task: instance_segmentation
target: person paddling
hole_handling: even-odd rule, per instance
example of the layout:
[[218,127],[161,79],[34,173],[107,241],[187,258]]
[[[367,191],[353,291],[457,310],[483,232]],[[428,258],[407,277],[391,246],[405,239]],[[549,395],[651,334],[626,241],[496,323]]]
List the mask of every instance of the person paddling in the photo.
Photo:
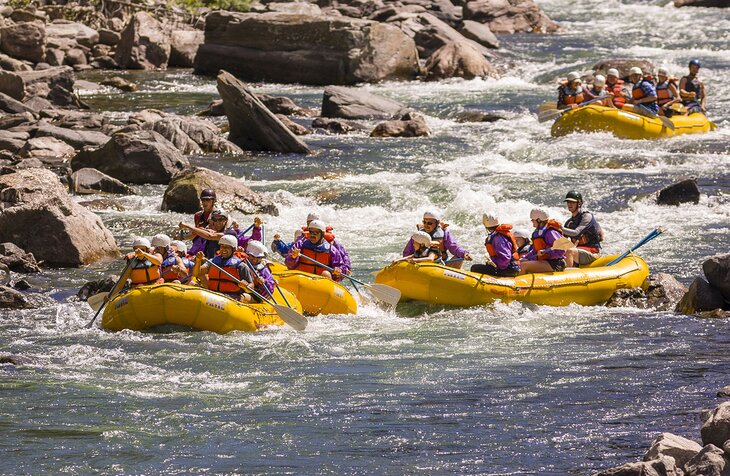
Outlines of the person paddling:
[[630,80],[634,85],[631,92],[631,98],[627,100],[633,105],[633,112],[644,116],[655,117],[659,111],[659,106],[657,102],[657,93],[653,82],[647,78],[645,78],[641,68],[636,67],[632,67],[629,76]]
[[[195,228],[208,228],[211,213],[215,207],[215,204],[217,199],[215,191],[211,189],[203,189],[200,194],[201,210],[195,213],[193,217]],[[189,251],[192,257],[199,251],[204,251],[205,243],[205,239],[188,231],[188,233],[181,238],[186,239],[192,239],[192,244]]]
[[203,251],[204,255],[210,259],[215,256],[218,249],[218,243],[221,237],[227,234],[234,236],[237,240],[238,246],[244,247],[250,239],[256,239],[260,241],[261,237],[261,220],[257,216],[254,220],[254,224],[252,233],[250,237],[246,237],[245,233],[235,227],[229,227],[229,214],[220,208],[216,208],[210,213],[209,224],[207,228],[194,227],[183,223],[179,223],[179,229],[188,230],[193,234],[200,237],[204,240],[204,246],[198,251]]
[[[173,243],[167,235],[160,235],[154,236],[152,242],[155,247],[155,251],[160,253],[163,259],[160,268],[161,277],[165,282],[178,282],[187,276],[188,272],[182,259],[173,247]],[[156,240],[158,240],[158,245],[154,245]]]
[[487,235],[485,244],[491,263],[472,265],[470,271],[477,273],[500,277],[512,277],[517,276],[520,272],[520,257],[518,251],[518,245],[512,231],[512,225],[506,224],[500,224],[496,216],[489,214],[483,214],[483,223],[487,231]]
[[679,93],[681,97],[683,105],[688,109],[689,114],[696,113],[701,113],[706,111],[706,94],[704,82],[699,79],[698,75],[701,65],[700,60],[694,59],[689,62],[689,74],[681,78],[679,86]]
[[[442,222],[440,214],[434,211],[426,211],[423,216],[422,225],[417,225],[418,231],[424,231],[432,238],[430,239],[438,244],[440,254],[440,258],[446,262],[448,266],[456,268],[461,268],[463,260],[472,261],[471,253],[460,246],[447,229],[448,224]],[[402,253],[404,257],[414,254],[414,243],[411,238]],[[457,258],[461,258],[461,260],[449,260],[448,252],[452,254]]]
[[183,268],[176,268],[175,271],[177,271],[179,276],[178,281],[172,281],[175,282],[186,282],[193,273],[194,265],[194,260],[190,260],[187,256],[187,248],[185,243],[180,240],[173,240],[171,243],[171,248],[181,260]]
[[[275,282],[272,274],[264,259],[266,255],[266,247],[260,241],[252,240],[248,242],[246,249],[247,259],[256,271],[257,275],[253,275],[254,290],[262,296],[267,297],[272,296],[275,289]],[[253,298],[256,302],[260,302],[254,294]]]
[[621,109],[626,102],[626,98],[624,96],[624,81],[619,78],[619,71],[615,68],[610,68],[606,74],[606,83],[605,87],[609,95],[612,96],[614,107]]
[[164,282],[161,277],[160,270],[160,265],[163,259],[160,254],[152,250],[152,246],[149,240],[142,237],[137,237],[133,242],[133,252],[126,255],[125,259],[131,263],[126,273],[119,280],[123,282],[131,278],[131,287],[137,287],[146,285],[157,284]]
[[672,106],[680,101],[679,92],[676,82],[676,78],[668,76],[668,70],[665,68],[658,68],[656,89],[657,95],[657,102],[660,108],[660,114],[670,118],[675,112],[672,108]]
[[566,264],[564,257],[566,251],[562,250],[552,249],[552,246],[555,241],[562,237],[561,225],[557,221],[548,219],[548,213],[541,209],[532,209],[530,216],[534,229],[532,236],[533,245],[531,250],[520,262],[520,274],[549,272],[558,271],[564,271]]
[[585,89],[585,96],[586,101],[600,98],[604,98],[604,99],[595,103],[597,105],[608,107],[614,107],[612,99],[605,87],[605,78],[601,75],[596,75],[591,85]]
[[[294,269],[323,276],[336,281],[340,281],[343,279],[342,272],[343,262],[340,252],[333,246],[325,240],[324,236],[327,228],[323,221],[318,220],[314,220],[310,222],[308,229],[308,237],[303,240],[295,242],[285,260],[285,263],[288,269]],[[329,267],[334,269],[333,273],[314,263],[314,260]]]
[[232,235],[223,235],[219,241],[219,254],[209,260],[235,278],[235,280],[216,267],[206,261],[206,256],[201,250],[196,255],[196,266],[199,270],[197,276],[203,286],[210,290],[224,294],[230,298],[246,302],[254,302],[252,295],[244,292],[244,288],[250,288],[254,286],[251,274],[245,262],[233,254],[238,244],[236,237]]
[[571,218],[567,220],[562,228],[563,235],[570,238],[578,247],[566,250],[565,255],[566,267],[572,267],[575,265],[584,266],[591,263],[600,257],[601,243],[603,240],[603,231],[592,213],[586,210],[582,210],[583,202],[582,194],[576,191],[569,191],[564,200],[567,208],[571,213]]
[[585,101],[585,96],[583,88],[581,85],[582,82],[580,76],[577,72],[570,72],[567,76],[565,82],[558,87],[558,92],[557,109],[564,109],[567,107],[575,107]]
[[440,258],[439,244],[432,241],[430,235],[424,231],[417,231],[411,235],[410,240],[413,244],[413,254],[394,260],[393,263],[400,261],[406,261],[410,263],[433,262]]

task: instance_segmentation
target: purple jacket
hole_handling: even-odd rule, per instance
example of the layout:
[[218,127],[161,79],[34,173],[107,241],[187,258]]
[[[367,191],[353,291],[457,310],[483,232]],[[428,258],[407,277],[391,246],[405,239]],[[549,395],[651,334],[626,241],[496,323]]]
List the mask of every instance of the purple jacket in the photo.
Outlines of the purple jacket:
[[[553,243],[558,239],[562,237],[562,234],[556,230],[544,227],[538,230],[535,230],[532,235],[533,241],[540,236],[541,231],[547,247],[545,250],[547,259],[556,259],[563,258],[565,254],[565,250],[554,250],[551,248]],[[526,260],[537,260],[538,258],[533,246],[530,251],[525,257]]]
[[[232,228],[225,229],[224,234],[230,234],[237,237],[238,245],[245,249],[248,242],[253,239],[261,241],[261,227],[254,226],[250,237],[245,237],[242,230],[237,231]],[[194,256],[199,251],[205,252],[207,240],[197,236],[193,238],[193,244],[186,254],[189,256]]]
[[513,260],[513,252],[514,252],[511,240],[507,237],[500,233],[492,232],[488,238],[491,237],[491,243],[494,248],[495,254],[491,259],[494,264],[498,269],[503,270],[509,268]]
[[[305,249],[309,249],[318,252],[325,252],[329,251],[330,255],[330,262],[329,267],[334,268],[340,267],[342,270],[344,265],[340,252],[333,246],[323,239],[319,245],[314,244],[308,240],[297,241],[292,247],[292,251],[296,249],[300,250]],[[293,258],[291,250],[284,261],[288,269],[296,269],[300,262],[312,264],[307,259],[300,256]],[[337,277],[333,276],[334,281],[340,281],[344,278],[341,276]]]
[[[433,240],[442,239],[445,250],[458,258],[464,258],[468,251],[460,247],[454,238],[450,234],[448,230],[437,227],[433,234],[431,235]],[[412,240],[409,240],[403,252],[403,257],[413,255],[415,248]],[[443,259],[446,260],[449,254],[444,253]]]
[[254,267],[259,275],[264,281],[264,285],[255,284],[254,290],[269,300],[273,294],[275,287],[275,282],[272,274],[269,268],[263,264],[259,263],[260,264]]
[[[342,260],[342,269],[343,273],[349,274],[351,271],[351,261],[348,253],[346,249],[341,243],[335,239],[330,243],[332,247],[336,248],[340,255]],[[307,238],[303,235],[299,236],[291,246],[300,245]]]

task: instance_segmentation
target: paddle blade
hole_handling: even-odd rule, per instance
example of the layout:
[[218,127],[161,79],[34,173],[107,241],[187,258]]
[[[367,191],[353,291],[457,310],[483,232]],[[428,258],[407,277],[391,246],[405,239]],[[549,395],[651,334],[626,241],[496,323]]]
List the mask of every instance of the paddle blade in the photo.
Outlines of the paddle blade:
[[387,285],[381,284],[374,284],[366,286],[372,295],[377,299],[384,302],[393,307],[397,305],[400,299],[401,295],[401,291],[397,289]]
[[98,311],[104,304],[109,293],[107,292],[102,292],[88,297],[87,302],[94,311]]
[[556,109],[552,110],[541,111],[538,115],[538,122],[541,123],[556,119],[561,116],[563,111]]
[[294,329],[301,332],[305,330],[308,324],[308,320],[302,315],[295,310],[284,306],[278,305],[273,305],[274,308],[281,319],[288,325]]
[[543,102],[539,107],[538,112],[543,112],[549,110],[556,110],[557,108],[557,102],[553,101]]
[[657,116],[664,126],[669,129],[673,131],[675,130],[675,126],[673,122],[668,118],[663,116]]
[[552,249],[561,250],[568,250],[576,247],[574,243],[570,239],[566,237],[562,237],[554,241],[551,247]]

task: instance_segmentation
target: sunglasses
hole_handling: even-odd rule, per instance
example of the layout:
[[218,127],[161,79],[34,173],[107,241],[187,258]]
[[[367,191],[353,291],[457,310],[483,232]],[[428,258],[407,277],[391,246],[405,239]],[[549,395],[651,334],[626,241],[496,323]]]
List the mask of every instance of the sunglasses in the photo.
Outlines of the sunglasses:
[[423,222],[422,223],[426,225],[436,225],[438,222],[434,220],[423,220]]
[[213,217],[212,216],[211,221],[218,222],[226,221],[228,219],[225,217]]
[[215,199],[211,197],[204,197],[199,200],[204,201],[212,201]]

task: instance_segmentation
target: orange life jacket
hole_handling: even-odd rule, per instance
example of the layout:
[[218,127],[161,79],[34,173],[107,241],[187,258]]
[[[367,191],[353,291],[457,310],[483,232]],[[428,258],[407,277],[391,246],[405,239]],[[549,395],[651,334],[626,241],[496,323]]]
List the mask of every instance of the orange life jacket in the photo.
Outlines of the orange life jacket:
[[632,98],[635,100],[639,100],[644,98],[647,97],[647,96],[641,87],[640,87],[642,82],[647,81],[646,79],[642,78],[635,84],[632,90]]
[[567,86],[562,86],[564,95],[563,97],[565,104],[569,105],[578,104],[584,102],[584,94],[583,89],[580,85],[574,94],[568,94],[564,91],[566,91]]
[[[208,273],[208,289],[214,291],[225,293],[241,293],[242,291],[237,282],[214,266],[210,266]],[[224,259],[219,255],[213,258],[212,262],[219,266],[228,273],[240,280],[245,276],[241,276],[238,268],[242,261],[238,258],[232,255],[229,259]]]
[[495,233],[500,234],[510,239],[512,246],[512,258],[517,261],[519,261],[520,257],[517,251],[518,250],[518,246],[514,237],[511,230],[514,226],[507,224],[502,224],[497,227],[493,233],[490,233],[486,240],[485,245],[490,258],[494,258],[496,255],[496,251],[492,243]]
[[609,93],[614,95],[613,102],[615,107],[620,108],[625,104],[626,100],[623,96],[623,90],[622,86],[624,83],[624,81],[619,79],[612,85],[606,83],[606,88]]
[[562,225],[555,220],[548,220],[547,224],[543,227],[539,229],[534,231],[532,237],[534,250],[537,254],[539,260],[543,260],[547,259],[547,255],[540,255],[539,251],[540,252],[548,247],[546,242],[544,236],[548,229],[553,229],[557,231],[562,235]]
[[171,256],[166,257],[163,261],[160,266],[162,279],[166,282],[170,282],[176,280],[178,280],[187,276],[187,272],[184,276],[179,276],[177,271],[174,271],[173,268],[177,263],[177,256],[174,254],[169,255]]
[[[328,242],[326,248],[327,251],[315,251],[303,245],[300,250],[301,254],[313,259],[325,265],[330,266],[330,246]],[[305,259],[300,259],[295,269],[309,273],[321,275],[326,269],[311,262]]]
[[673,94],[669,87],[669,81],[665,81],[665,82],[657,84],[656,88],[657,94],[657,103],[661,106],[669,102],[674,99],[675,99]]
[[[324,236],[325,240],[331,244],[335,239],[335,236],[333,232],[333,227],[329,226],[326,226],[326,230]],[[303,226],[301,229],[303,235],[305,239],[309,239],[309,232],[307,227]]]
[[160,273],[160,267],[153,264],[148,259],[141,260],[135,257],[132,263],[130,276],[132,285],[136,286],[153,284],[159,281],[161,276]]

